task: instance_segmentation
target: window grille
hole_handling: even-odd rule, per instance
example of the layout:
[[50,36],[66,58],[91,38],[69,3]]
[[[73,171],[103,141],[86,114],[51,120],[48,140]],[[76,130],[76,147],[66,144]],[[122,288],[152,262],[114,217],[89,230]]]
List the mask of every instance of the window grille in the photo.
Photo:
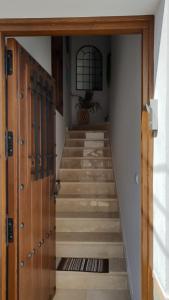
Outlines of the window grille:
[[102,90],[102,79],[103,75],[102,56],[101,52],[95,47],[93,46],[84,46],[78,50],[76,61],[76,89],[79,90]]

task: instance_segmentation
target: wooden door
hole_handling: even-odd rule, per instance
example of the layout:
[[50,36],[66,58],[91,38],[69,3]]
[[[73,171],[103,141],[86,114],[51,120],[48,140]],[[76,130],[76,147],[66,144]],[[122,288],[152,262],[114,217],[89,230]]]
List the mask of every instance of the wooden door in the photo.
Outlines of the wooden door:
[[54,78],[56,82],[56,99],[55,97],[56,103],[56,108],[63,116],[63,37],[55,36],[56,37],[52,37],[52,75]]
[[0,299],[2,300],[6,300],[6,158],[5,143],[6,123],[6,109],[5,86],[5,55],[4,38],[2,34],[0,34]]
[[13,150],[11,150],[11,155],[8,159],[8,215],[13,223],[13,236],[9,242],[8,251],[8,300],[35,300],[39,299],[44,300],[48,300],[52,298],[55,293],[55,238],[55,210],[54,203],[55,175],[55,107],[54,103],[55,97],[55,83],[53,79],[12,37],[7,43],[7,48],[9,60],[7,83],[8,93],[8,130],[13,140]]

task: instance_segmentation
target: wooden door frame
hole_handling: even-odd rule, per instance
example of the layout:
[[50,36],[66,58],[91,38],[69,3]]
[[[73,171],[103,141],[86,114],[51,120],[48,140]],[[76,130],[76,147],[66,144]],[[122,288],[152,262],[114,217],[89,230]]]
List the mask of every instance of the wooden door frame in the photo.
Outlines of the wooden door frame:
[[[154,16],[127,16],[125,17],[115,17],[63,18],[41,19],[0,19],[0,30],[1,38],[7,36],[61,36],[84,35],[98,35],[141,34],[142,38],[142,74],[141,127],[141,155],[140,159],[141,163],[141,244],[141,274],[142,294],[141,299],[148,300],[152,300],[153,281],[152,276],[153,230],[153,221],[152,216],[153,208],[153,173],[152,169],[153,163],[153,140],[152,135],[149,129],[148,114],[144,109],[146,103],[153,97],[154,89],[154,70],[153,72],[154,62],[153,56],[154,50]],[[5,168],[3,162],[0,172],[1,178],[3,178],[1,194],[1,207],[5,208],[6,199],[5,192]],[[3,105],[0,106],[0,117],[2,117],[2,126],[4,132],[0,131],[0,137],[3,142],[5,123],[5,113],[4,98],[5,92],[3,88],[1,94]],[[4,146],[0,148],[0,156],[2,161],[4,162]],[[4,212],[1,212],[1,224],[3,221],[3,230],[5,225]],[[4,79],[2,75],[1,86],[3,87]]]

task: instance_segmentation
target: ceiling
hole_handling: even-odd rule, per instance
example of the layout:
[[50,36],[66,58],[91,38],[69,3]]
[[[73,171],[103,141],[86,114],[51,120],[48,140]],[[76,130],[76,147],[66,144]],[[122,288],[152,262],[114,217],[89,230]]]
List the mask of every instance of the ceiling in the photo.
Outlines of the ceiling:
[[64,17],[73,17],[82,16],[86,17],[91,16],[114,16],[137,15],[154,14],[157,6],[159,2],[164,0],[46,0],[17,0],[13,1],[9,0],[0,0],[0,18],[41,18]]

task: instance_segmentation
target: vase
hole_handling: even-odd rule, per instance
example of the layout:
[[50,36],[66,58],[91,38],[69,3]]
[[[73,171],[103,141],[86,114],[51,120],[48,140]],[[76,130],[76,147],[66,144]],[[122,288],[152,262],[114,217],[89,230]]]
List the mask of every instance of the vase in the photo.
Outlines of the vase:
[[90,114],[88,110],[86,109],[80,109],[79,111],[78,109],[77,115],[77,119],[78,125],[84,125],[89,124],[90,118]]

